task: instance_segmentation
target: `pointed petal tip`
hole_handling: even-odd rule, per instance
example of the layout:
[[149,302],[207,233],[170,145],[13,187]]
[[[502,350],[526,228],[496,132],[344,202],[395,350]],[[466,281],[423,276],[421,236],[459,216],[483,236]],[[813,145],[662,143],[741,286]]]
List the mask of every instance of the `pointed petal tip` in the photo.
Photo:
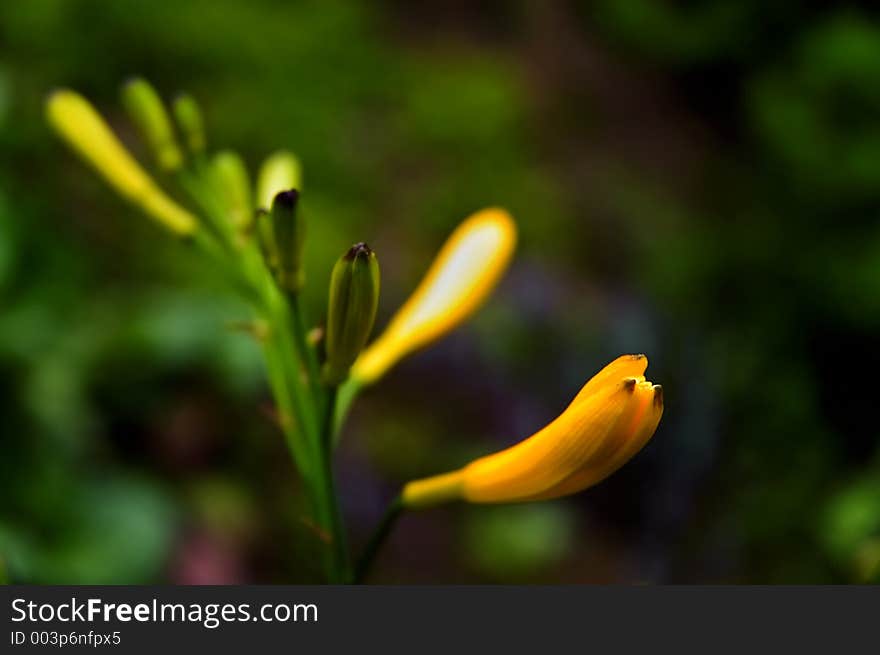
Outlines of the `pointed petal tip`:
[[343,257],[347,261],[352,261],[359,257],[369,257],[374,254],[372,249],[364,242],[358,242],[351,246],[351,247]]
[[53,108],[57,106],[59,102],[63,102],[65,98],[79,95],[71,89],[63,87],[57,87],[50,90],[45,97],[45,106],[47,111],[52,112]]
[[468,225],[473,226],[486,223],[492,224],[495,226],[512,241],[516,240],[517,228],[514,218],[508,210],[499,206],[492,206],[477,211],[470,215],[461,225]]

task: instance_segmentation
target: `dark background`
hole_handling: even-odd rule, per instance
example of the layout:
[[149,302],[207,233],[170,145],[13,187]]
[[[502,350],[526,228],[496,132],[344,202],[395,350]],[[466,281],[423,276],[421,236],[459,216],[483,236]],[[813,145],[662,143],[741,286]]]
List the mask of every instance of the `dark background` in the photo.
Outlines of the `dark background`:
[[68,583],[306,582],[320,576],[296,478],[270,414],[259,354],[247,338],[227,328],[248,311],[189,254],[117,197],[49,132],[42,115],[45,96],[54,86],[72,86],[89,97],[143,161],[148,161],[120,107],[118,87],[130,74],[144,74],[166,97],[187,89],[204,105],[211,148],[232,147],[255,169],[265,155],[282,146],[297,152],[305,167],[303,203],[310,224],[307,302],[313,320],[321,320],[331,262],[353,241],[366,240],[379,253],[383,277],[380,328],[412,289],[456,222],[480,207],[502,204],[518,219],[520,242],[514,263],[494,296],[473,320],[432,348],[405,361],[358,402],[345,433],[339,466],[345,509],[356,545],[365,539],[389,497],[408,479],[441,471],[527,436],[555,416],[593,373],[620,353],[646,352],[649,378],[666,388],[666,412],[654,439],[640,455],[600,486],[562,501],[502,507],[452,506],[405,517],[377,565],[375,582],[473,582],[782,583],[861,582],[876,578],[880,551],[880,433],[873,371],[880,357],[880,25],[871,3],[609,0],[594,2],[105,2],[30,0],[0,3],[0,561],[10,581]]

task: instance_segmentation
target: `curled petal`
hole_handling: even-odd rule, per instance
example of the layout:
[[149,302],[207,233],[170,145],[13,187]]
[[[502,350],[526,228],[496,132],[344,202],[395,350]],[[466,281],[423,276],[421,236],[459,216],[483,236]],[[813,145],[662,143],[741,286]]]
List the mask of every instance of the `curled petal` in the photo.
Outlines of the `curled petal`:
[[644,380],[643,374],[648,360],[640,355],[622,357],[610,364],[587,383],[575,399],[558,418],[529,438],[505,450],[476,460],[457,471],[409,483],[404,489],[403,501],[406,506],[420,508],[455,499],[478,503],[504,503],[547,499],[572,494],[594,485],[607,477],[635,455],[653,435],[663,411],[662,388]]
[[603,440],[602,445],[592,457],[590,462],[555,485],[535,495],[522,500],[540,500],[556,498],[572,494],[597,484],[612,474],[642,449],[654,433],[662,415],[663,408],[662,387],[645,381],[637,384],[633,398],[619,426]]
[[495,286],[508,265],[516,243],[516,227],[510,215],[502,209],[492,208],[475,213],[459,225],[444,245],[416,290],[392,319],[385,331],[364,351],[352,370],[352,377],[362,384],[368,384],[379,378],[403,356],[441,337],[464,321],[481,305]]
[[149,215],[174,232],[183,235],[193,234],[197,227],[197,222],[194,216],[178,205],[160,190],[153,180],[134,159],[112,132],[104,120],[85,98],[72,90],[60,90],[53,93],[48,100],[46,108],[48,121],[55,131],[118,192]]
[[607,365],[584,385],[572,402],[571,406],[575,405],[606,386],[610,382],[614,382],[628,378],[643,379],[648,363],[647,357],[643,354],[632,354],[620,356]]

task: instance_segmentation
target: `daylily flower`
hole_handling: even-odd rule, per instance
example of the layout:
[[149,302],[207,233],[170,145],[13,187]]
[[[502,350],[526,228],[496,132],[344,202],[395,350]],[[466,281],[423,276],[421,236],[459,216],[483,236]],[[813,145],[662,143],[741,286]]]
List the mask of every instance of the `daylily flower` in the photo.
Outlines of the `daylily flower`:
[[633,457],[651,438],[660,420],[663,410],[663,388],[644,379],[648,359],[643,355],[625,355],[613,361],[587,383],[558,418],[529,438],[503,451],[475,460],[459,470],[407,483],[402,493],[403,507],[418,509],[453,500],[463,500],[476,503],[503,503],[549,499],[572,494],[594,485],[606,478]]
[[162,192],[153,180],[136,161],[113,133],[101,116],[85,98],[72,90],[60,90],[53,93],[48,100],[46,108],[48,121],[58,134],[119,193],[170,230],[181,235],[191,235],[197,228],[197,219]]
[[385,330],[360,356],[351,371],[351,377],[361,384],[369,384],[378,379],[402,357],[443,336],[468,318],[483,302],[495,286],[508,265],[516,243],[516,227],[510,215],[502,209],[488,208],[473,214],[459,225],[444,245],[416,290],[394,316]]

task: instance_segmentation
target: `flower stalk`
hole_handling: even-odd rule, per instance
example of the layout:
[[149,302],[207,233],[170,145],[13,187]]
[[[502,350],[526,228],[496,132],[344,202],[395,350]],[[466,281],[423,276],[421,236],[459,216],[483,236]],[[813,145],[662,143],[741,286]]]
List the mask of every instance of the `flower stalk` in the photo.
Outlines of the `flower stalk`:
[[[326,580],[335,583],[362,582],[403,510],[420,510],[448,501],[487,503],[541,500],[574,493],[600,482],[636,454],[653,435],[663,411],[662,389],[644,379],[647,360],[643,355],[619,357],[589,381],[557,420],[513,448],[476,460],[456,470],[407,483],[391,504],[353,568],[334,467],[334,449],[348,409],[362,389],[379,381],[400,359],[436,341],[465,321],[485,302],[509,264],[516,242],[516,226],[506,210],[492,207],[473,214],[454,230],[417,288],[374,342],[367,344],[376,316],[381,282],[377,256],[365,243],[357,243],[337,261],[330,276],[323,347],[320,351],[308,337],[310,322],[302,307],[301,293],[307,282],[303,257],[307,228],[300,210],[302,172],[299,159],[284,150],[273,153],[261,166],[254,189],[242,158],[230,149],[209,155],[200,108],[191,96],[178,96],[169,115],[158,93],[147,81],[136,78],[123,87],[123,103],[149,146],[158,167],[176,187],[176,195],[166,193],[125,148],[102,117],[85,98],[71,90],[53,92],[46,104],[47,121],[61,138],[116,191],[162,227],[185,240],[253,308],[250,324],[261,328],[247,331],[261,346],[281,432],[303,485],[312,521],[322,536],[322,560]],[[176,201],[177,196],[186,197],[194,210]]]

